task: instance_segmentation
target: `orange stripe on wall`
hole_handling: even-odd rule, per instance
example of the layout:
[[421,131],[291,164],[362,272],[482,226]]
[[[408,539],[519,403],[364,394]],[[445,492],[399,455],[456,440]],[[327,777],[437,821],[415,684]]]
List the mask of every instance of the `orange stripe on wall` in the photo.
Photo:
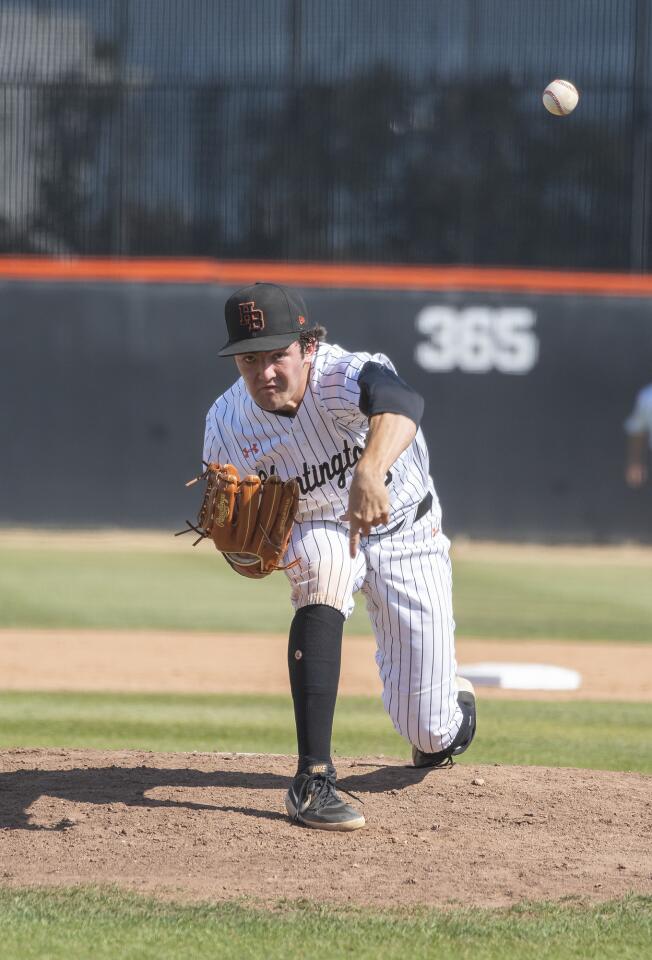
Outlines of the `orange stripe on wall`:
[[39,281],[98,281],[152,283],[217,283],[225,285],[243,285],[260,280],[304,287],[330,287],[363,289],[517,291],[547,294],[588,294],[622,296],[652,296],[652,276],[640,274],[569,272],[528,269],[308,263],[289,263],[274,261],[221,261],[206,259],[84,258],[0,257],[0,278]]

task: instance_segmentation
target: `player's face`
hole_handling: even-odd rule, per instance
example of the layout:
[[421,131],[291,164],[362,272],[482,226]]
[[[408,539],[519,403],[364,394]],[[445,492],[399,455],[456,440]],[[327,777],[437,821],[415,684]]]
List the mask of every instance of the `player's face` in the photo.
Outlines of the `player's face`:
[[297,340],[288,347],[272,351],[236,355],[235,359],[238,370],[244,381],[248,392],[260,407],[270,412],[294,412],[301,403],[306,388],[314,347],[308,347],[303,357],[299,344]]

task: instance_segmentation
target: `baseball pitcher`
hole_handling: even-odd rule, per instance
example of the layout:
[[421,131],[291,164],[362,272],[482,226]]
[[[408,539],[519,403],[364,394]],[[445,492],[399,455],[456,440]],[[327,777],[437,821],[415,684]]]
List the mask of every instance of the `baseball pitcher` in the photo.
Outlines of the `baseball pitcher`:
[[387,356],[353,353],[325,341],[326,330],[310,321],[304,301],[295,291],[270,283],[257,283],[233,293],[225,307],[228,341],[218,355],[233,358],[240,377],[212,406],[207,414],[203,457],[207,484],[197,527],[199,535],[210,536],[236,572],[255,579],[282,568],[289,581],[294,614],[289,633],[288,664],[298,743],[298,769],[284,800],[290,817],[305,825],[326,830],[351,830],[364,826],[364,816],[338,794],[331,754],[331,735],[339,680],[343,626],[353,609],[355,592],[363,592],[377,643],[376,659],[383,686],[383,703],[397,731],[411,743],[415,767],[440,767],[468,748],[476,732],[476,707],[472,684],[456,676],[449,542],[441,530],[441,509],[429,471],[428,451],[419,424],[424,404],[422,398],[400,378]]

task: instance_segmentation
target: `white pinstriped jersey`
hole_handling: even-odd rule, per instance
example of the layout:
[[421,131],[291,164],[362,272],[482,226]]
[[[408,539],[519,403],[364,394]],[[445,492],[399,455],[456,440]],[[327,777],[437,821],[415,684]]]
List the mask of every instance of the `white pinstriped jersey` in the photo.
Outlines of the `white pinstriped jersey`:
[[[365,445],[369,419],[359,409],[360,393],[358,377],[363,366],[370,360],[395,370],[391,361],[383,354],[350,353],[335,345],[321,343],[312,364],[307,390],[296,414],[291,416],[264,411],[251,398],[241,377],[214,402],[207,415],[203,458],[207,462],[232,463],[243,475],[257,472],[262,478],[275,472],[283,479],[297,477],[301,492],[298,520],[335,520],[347,509],[349,488],[354,467]],[[388,525],[374,528],[376,534],[390,531],[409,517],[427,493],[433,493],[433,522],[438,522],[441,512],[429,472],[428,450],[420,428],[414,440],[392,466],[388,474],[390,517]]]

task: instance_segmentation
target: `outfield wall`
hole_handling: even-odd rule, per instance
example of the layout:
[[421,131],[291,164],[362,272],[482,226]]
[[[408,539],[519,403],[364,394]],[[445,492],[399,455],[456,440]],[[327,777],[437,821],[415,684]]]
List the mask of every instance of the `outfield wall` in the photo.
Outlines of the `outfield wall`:
[[[330,340],[354,349],[386,352],[395,362],[401,375],[426,396],[424,427],[430,446],[432,472],[443,503],[448,533],[502,539],[595,542],[629,539],[652,542],[652,494],[649,488],[631,492],[623,481],[625,438],[622,426],[639,388],[652,380],[652,290],[598,290],[577,295],[562,287],[520,289],[521,284],[483,285],[481,272],[474,280],[413,283],[413,289],[376,289],[352,278],[347,288],[330,287],[316,275],[301,284],[312,318],[328,327]],[[232,280],[170,282],[87,279],[0,279],[2,330],[0,523],[9,524],[160,526],[178,530],[196,509],[197,493],[185,490],[184,483],[199,468],[206,408],[234,377],[233,362],[215,357],[224,339],[222,308],[225,297],[246,278],[233,274]]]

